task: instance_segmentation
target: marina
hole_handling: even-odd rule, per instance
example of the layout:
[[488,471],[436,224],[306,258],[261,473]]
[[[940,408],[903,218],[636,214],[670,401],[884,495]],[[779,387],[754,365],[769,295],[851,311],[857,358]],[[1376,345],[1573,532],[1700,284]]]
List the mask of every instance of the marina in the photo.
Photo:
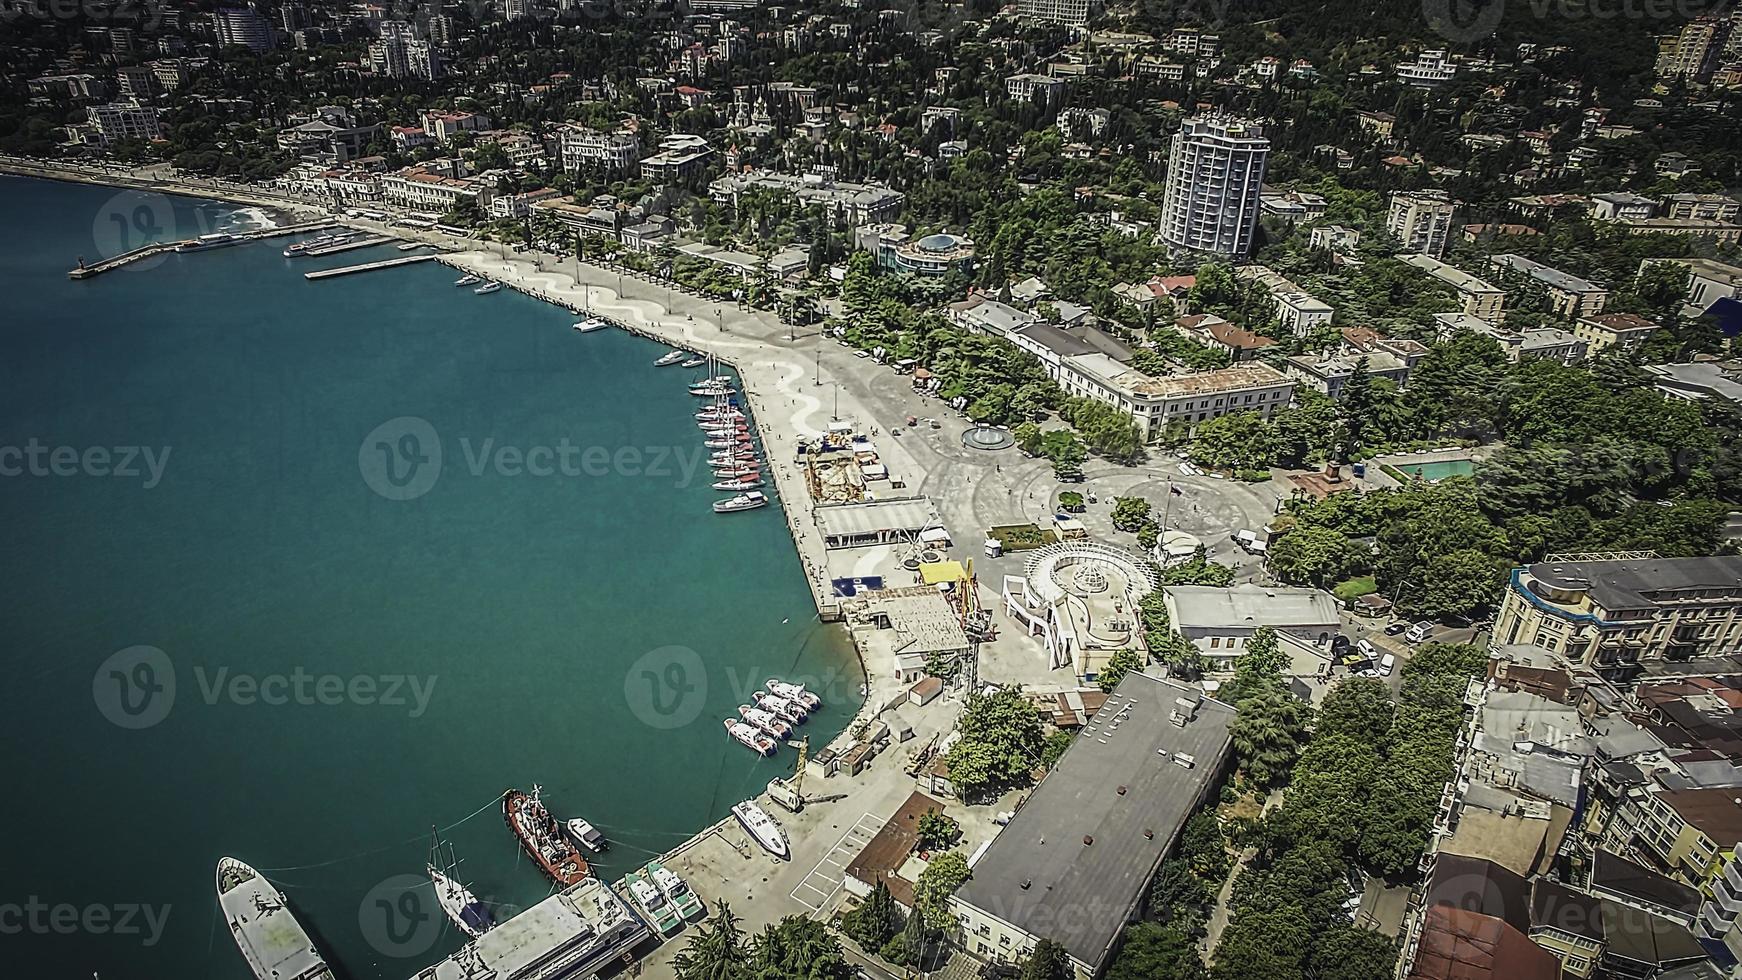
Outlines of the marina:
[[435,260],[435,255],[423,254],[386,259],[355,265],[302,273],[305,279],[315,281],[366,272],[388,269]]

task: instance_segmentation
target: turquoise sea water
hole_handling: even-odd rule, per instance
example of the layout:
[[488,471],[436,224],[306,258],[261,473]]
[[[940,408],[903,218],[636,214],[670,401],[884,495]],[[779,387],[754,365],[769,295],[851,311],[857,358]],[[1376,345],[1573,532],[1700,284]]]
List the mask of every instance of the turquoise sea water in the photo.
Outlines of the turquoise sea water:
[[0,177],[0,368],[1,718],[9,778],[0,834],[0,956],[10,977],[243,978],[250,975],[216,911],[212,870],[221,855],[239,856],[276,879],[343,977],[404,979],[461,944],[419,890],[432,825],[444,826],[478,895],[508,909],[541,900],[550,888],[519,853],[492,802],[505,787],[541,784],[556,815],[588,817],[618,844],[600,863],[612,879],[713,821],[793,763],[790,749],[765,762],[726,738],[720,722],[770,674],[810,680],[830,703],[806,728],[818,744],[839,731],[854,710],[861,679],[843,635],[818,623],[778,510],[714,516],[707,466],[690,471],[701,443],[679,369],[650,366],[663,348],[616,331],[576,335],[569,315],[507,290],[484,298],[450,285],[456,273],[434,264],[309,284],[299,272],[398,255],[390,247],[318,259],[283,259],[283,240],[181,256],[75,283],[66,269],[137,243],[142,234],[183,237],[247,223],[225,205],[131,197],[96,188]]

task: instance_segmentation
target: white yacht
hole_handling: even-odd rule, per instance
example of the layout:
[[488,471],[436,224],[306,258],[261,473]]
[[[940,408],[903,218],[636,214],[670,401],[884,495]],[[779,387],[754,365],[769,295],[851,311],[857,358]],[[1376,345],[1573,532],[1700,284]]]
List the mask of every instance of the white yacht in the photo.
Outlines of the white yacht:
[[738,708],[740,716],[749,724],[775,738],[784,739],[790,736],[792,729],[788,722],[762,709],[741,704]]
[[494,922],[488,908],[476,899],[466,886],[447,876],[432,864],[425,867],[434,887],[438,902],[449,919],[468,936],[476,938],[492,927]]
[[756,474],[748,473],[722,478],[711,485],[713,490],[727,492],[740,492],[754,490],[763,486],[763,482]]
[[281,892],[249,865],[234,858],[223,857],[217,865],[216,880],[219,902],[231,934],[258,980],[335,980],[334,974],[304,929],[291,913]]
[[474,285],[482,281],[480,277],[476,275],[468,274],[459,278],[454,281],[453,285],[457,287],[462,287]]
[[732,809],[733,814],[759,845],[780,860],[790,859],[790,844],[785,830],[757,804],[752,800],[735,805]]
[[691,369],[703,366],[707,363],[707,359],[703,357],[693,357],[681,363],[681,367],[685,369]]
[[573,818],[564,822],[563,827],[565,833],[578,844],[596,853],[604,852],[610,846],[603,834],[586,820],[578,818]]
[[771,678],[765,684],[767,691],[781,698],[799,704],[808,711],[816,711],[822,707],[822,701],[818,696],[806,690],[803,686],[784,682],[776,678]]
[[473,290],[476,295],[484,295],[493,293],[502,289],[503,287],[502,283],[497,281],[488,281]]
[[660,367],[675,365],[685,360],[688,356],[684,351],[678,350],[673,350],[655,361],[654,365]]
[[595,332],[609,327],[608,321],[598,317],[590,317],[573,324],[573,329],[578,332],[583,333]]
[[802,704],[784,699],[762,691],[752,691],[752,699],[758,707],[774,715],[785,719],[795,724],[801,724],[807,719],[807,713]]
[[778,744],[771,738],[746,723],[731,719],[725,719],[723,725],[731,737],[761,755],[765,756],[773,754]]
[[712,505],[715,513],[729,513],[760,508],[767,505],[768,499],[762,492],[752,490],[734,496],[725,500],[717,501]]

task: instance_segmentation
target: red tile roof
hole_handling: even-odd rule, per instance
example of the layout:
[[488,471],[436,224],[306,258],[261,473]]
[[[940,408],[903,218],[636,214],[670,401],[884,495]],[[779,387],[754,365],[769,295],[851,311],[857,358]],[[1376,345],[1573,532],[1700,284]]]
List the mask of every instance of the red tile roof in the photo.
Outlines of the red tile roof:
[[1433,906],[1426,911],[1418,952],[1408,977],[1412,980],[1558,980],[1561,963],[1556,957],[1511,926],[1494,917],[1447,906]]

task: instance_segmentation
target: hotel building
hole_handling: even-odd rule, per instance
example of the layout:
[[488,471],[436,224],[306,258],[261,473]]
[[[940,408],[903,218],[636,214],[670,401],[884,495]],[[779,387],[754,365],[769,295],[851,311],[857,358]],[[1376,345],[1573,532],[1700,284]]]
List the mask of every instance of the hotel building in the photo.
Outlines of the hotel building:
[[1172,140],[1162,211],[1161,239],[1174,248],[1239,257],[1250,253],[1260,208],[1260,196],[1270,144],[1258,124],[1223,116],[1187,119]]

